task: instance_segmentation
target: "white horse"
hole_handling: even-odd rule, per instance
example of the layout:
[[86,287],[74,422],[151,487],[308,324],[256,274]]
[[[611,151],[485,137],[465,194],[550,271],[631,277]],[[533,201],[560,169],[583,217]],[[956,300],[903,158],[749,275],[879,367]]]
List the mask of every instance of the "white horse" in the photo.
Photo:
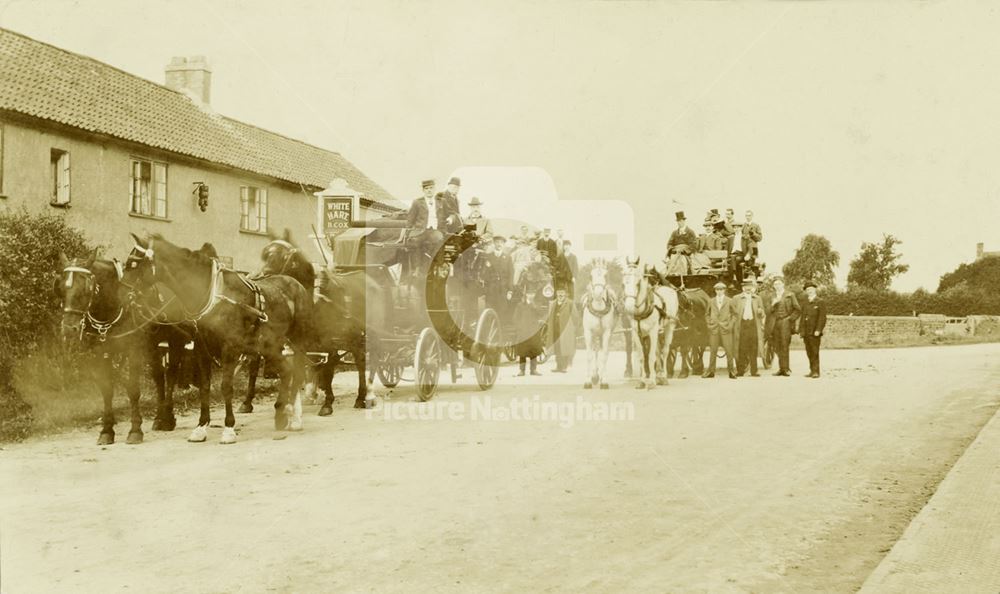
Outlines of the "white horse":
[[623,275],[624,310],[636,322],[643,355],[643,367],[636,389],[651,388],[655,385],[667,385],[666,360],[677,319],[679,304],[677,292],[673,288],[649,282],[650,277],[657,274],[654,269],[639,270],[639,258],[626,259],[626,268]]
[[591,271],[591,280],[581,300],[583,331],[588,359],[588,379],[584,385],[584,389],[590,389],[595,383],[602,389],[608,389],[606,378],[606,368],[610,342],[617,316],[614,307],[617,298],[607,286],[607,267],[603,261],[596,261]]

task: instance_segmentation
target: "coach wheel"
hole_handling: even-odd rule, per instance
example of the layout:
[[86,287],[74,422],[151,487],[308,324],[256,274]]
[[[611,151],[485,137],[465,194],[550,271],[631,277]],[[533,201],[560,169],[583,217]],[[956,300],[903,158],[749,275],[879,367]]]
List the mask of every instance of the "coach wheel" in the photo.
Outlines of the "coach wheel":
[[387,361],[378,365],[377,370],[377,374],[382,385],[387,388],[395,388],[398,384],[401,378],[402,372],[402,367],[397,363]]
[[772,363],[774,358],[774,353],[769,341],[764,343],[764,350],[762,354],[762,361],[764,369],[770,369]]
[[426,401],[432,398],[437,390],[441,369],[441,351],[437,336],[431,328],[424,328],[418,338],[414,358],[414,365],[416,378],[417,394],[421,401]]
[[476,378],[479,386],[483,391],[493,387],[498,375],[498,367],[500,363],[501,335],[499,319],[495,311],[488,307],[480,315],[477,323],[473,356]]

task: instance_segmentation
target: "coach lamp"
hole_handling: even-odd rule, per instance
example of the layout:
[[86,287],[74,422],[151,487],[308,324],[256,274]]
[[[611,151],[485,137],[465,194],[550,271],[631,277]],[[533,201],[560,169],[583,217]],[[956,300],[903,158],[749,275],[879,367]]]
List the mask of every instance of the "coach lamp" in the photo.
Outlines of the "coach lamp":
[[203,213],[207,210],[209,194],[209,189],[208,185],[202,182],[193,182],[196,187],[193,193],[196,193],[198,197],[198,206]]

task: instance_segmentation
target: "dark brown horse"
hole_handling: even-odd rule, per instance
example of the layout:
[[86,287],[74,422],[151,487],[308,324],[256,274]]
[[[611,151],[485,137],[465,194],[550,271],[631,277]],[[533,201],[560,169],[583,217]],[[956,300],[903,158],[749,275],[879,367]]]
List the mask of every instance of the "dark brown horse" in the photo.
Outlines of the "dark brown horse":
[[[329,353],[329,359],[317,369],[317,384],[327,394],[318,415],[324,416],[331,415],[334,398],[332,382],[341,353],[351,353],[358,374],[358,390],[354,408],[364,408],[367,395],[366,367],[368,353],[377,358],[380,354],[379,337],[384,336],[391,309],[390,295],[365,271],[332,272],[324,270],[319,273],[319,284],[313,310],[313,332],[317,350]],[[286,239],[272,241],[264,250],[262,275],[281,270],[309,287],[313,286],[316,271],[303,252]]]
[[[235,443],[235,419],[232,408],[233,376],[239,355],[243,353],[258,353],[279,371],[279,393],[275,406],[275,429],[301,429],[301,406],[298,400],[298,389],[302,381],[312,313],[312,300],[299,282],[287,276],[277,275],[251,282],[200,252],[176,246],[155,233],[146,242],[134,236],[133,259],[141,254],[142,282],[144,289],[167,290],[182,309],[184,321],[196,322],[200,330],[219,344],[221,359],[222,389],[226,409],[222,443]],[[205,441],[210,418],[208,397],[203,392],[199,422],[190,437],[189,441]],[[282,355],[286,342],[292,346],[294,354],[291,362]],[[291,410],[293,418],[289,423],[288,414]],[[289,404],[294,396],[296,407]]]
[[[262,251],[261,258],[263,265],[259,273],[251,278],[255,280],[275,275],[285,275],[293,278],[300,283],[309,295],[313,295],[316,276],[313,266],[304,255],[292,244],[289,232],[286,228],[283,238],[279,239],[272,235],[272,241]],[[247,360],[248,379],[247,394],[238,412],[243,413],[252,413],[256,389],[256,383],[259,373],[261,361],[261,357],[255,353],[245,353],[244,356]],[[308,342],[315,343],[315,336]]]
[[704,371],[704,361],[703,354],[708,347],[709,340],[706,316],[711,298],[704,290],[697,288],[678,291],[680,304],[678,327],[675,331],[674,337],[667,360],[667,377],[674,377],[675,360],[680,359],[680,372],[678,377],[682,379],[687,377],[692,373],[699,375]]
[[114,262],[96,259],[96,252],[86,259],[67,260],[66,255],[60,254],[61,276],[54,287],[62,305],[61,333],[64,341],[80,341],[88,357],[88,366],[102,394],[104,406],[98,445],[112,444],[115,440],[115,419],[112,405],[115,380],[115,363],[126,369],[125,388],[130,401],[131,425],[127,440],[130,445],[143,442],[142,420],[139,408],[140,389],[139,384],[145,358],[146,341],[141,328],[136,326],[128,314],[127,292],[121,283],[121,270]]

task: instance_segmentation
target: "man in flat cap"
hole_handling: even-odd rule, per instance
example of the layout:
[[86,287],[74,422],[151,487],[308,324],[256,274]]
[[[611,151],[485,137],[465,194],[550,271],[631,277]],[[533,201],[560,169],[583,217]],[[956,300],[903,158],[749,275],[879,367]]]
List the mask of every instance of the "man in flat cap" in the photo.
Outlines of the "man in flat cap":
[[667,274],[688,274],[689,268],[688,257],[697,244],[697,238],[695,232],[687,226],[686,218],[683,211],[677,211],[675,215],[677,227],[671,234],[667,244],[667,250],[666,259],[668,263]]
[[752,377],[758,377],[758,357],[763,351],[764,328],[765,312],[761,298],[754,293],[755,278],[749,275],[742,283],[742,292],[733,299],[733,307],[735,316],[733,342],[737,353],[736,358],[737,373],[740,377],[746,374],[748,367]]
[[812,281],[807,281],[804,286],[806,299],[802,304],[802,311],[800,325],[800,333],[803,339],[811,371],[805,377],[820,378],[820,366],[819,357],[820,343],[826,323],[826,305],[817,295],[817,284]]
[[714,285],[715,295],[711,300],[706,313],[706,318],[709,335],[709,367],[703,374],[702,378],[712,378],[715,374],[718,348],[721,344],[726,354],[726,359],[729,377],[736,380],[735,353],[732,342],[733,328],[735,321],[735,315],[732,305],[732,300],[726,294],[727,285],[720,281]]
[[790,336],[795,333],[795,325],[801,313],[801,308],[798,300],[792,291],[786,291],[783,278],[779,276],[773,279],[774,295],[768,307],[766,320],[767,326],[767,335],[770,343],[779,360],[779,370],[773,374],[779,376],[790,376],[789,353]]

